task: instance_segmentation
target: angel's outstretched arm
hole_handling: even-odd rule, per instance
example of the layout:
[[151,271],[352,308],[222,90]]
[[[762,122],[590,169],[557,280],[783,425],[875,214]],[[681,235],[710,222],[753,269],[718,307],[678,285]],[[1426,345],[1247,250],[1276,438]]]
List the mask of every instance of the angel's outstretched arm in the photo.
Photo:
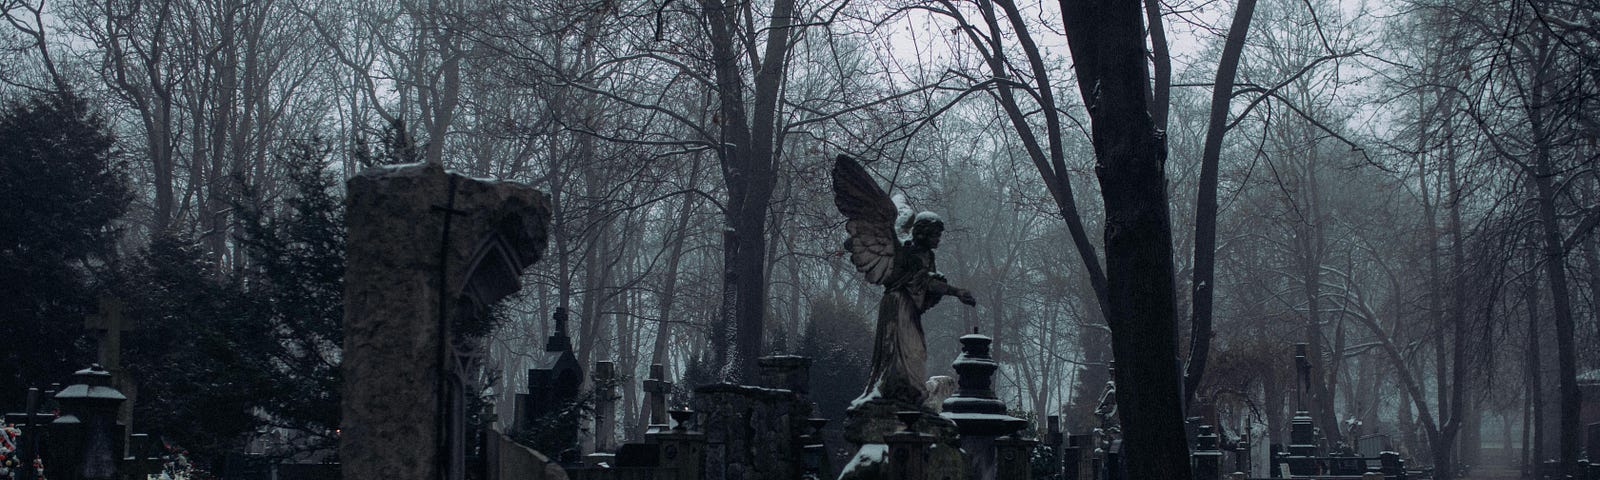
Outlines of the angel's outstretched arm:
[[957,297],[962,303],[971,306],[976,306],[976,300],[970,290],[954,286],[946,282],[941,275],[932,278],[929,284],[929,291],[934,294]]

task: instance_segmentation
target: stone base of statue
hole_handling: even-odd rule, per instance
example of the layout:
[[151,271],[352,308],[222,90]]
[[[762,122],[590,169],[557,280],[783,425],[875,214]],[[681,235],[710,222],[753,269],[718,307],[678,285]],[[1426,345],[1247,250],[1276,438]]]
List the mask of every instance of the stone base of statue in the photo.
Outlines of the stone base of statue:
[[955,423],[925,408],[915,407],[904,402],[881,398],[855,402],[847,411],[845,438],[857,446],[857,451],[841,471],[839,480],[898,480],[897,469],[889,466],[889,447],[886,441],[903,430],[904,423],[896,416],[898,412],[917,410],[923,413],[910,430],[931,437],[933,442],[926,458],[921,477],[930,480],[965,480],[963,461],[959,448],[959,438]]

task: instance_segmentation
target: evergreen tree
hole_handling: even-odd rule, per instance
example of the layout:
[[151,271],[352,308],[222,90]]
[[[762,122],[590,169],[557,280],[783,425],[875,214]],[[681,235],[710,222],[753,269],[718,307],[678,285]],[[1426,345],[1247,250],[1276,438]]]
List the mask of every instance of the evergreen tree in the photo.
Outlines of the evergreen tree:
[[90,290],[95,274],[113,260],[117,235],[114,220],[122,216],[130,199],[119,164],[114,159],[113,140],[102,119],[91,111],[83,100],[70,93],[45,94],[6,107],[0,114],[0,206],[0,288],[0,337],[7,345],[0,349],[0,404],[20,403],[27,387],[66,381],[72,372],[94,360],[92,346],[84,337],[83,316],[93,310],[95,296]]

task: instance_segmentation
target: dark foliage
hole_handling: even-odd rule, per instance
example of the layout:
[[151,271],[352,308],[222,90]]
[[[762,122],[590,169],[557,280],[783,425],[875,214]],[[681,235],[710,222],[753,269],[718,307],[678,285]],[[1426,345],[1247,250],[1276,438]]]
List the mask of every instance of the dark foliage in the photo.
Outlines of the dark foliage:
[[864,391],[870,372],[873,334],[868,319],[838,297],[818,301],[812,305],[810,317],[801,340],[799,354],[813,360],[810,372],[810,397],[817,405],[819,417],[842,421],[849,404]]
[[114,259],[117,231],[113,222],[125,212],[130,197],[112,147],[113,141],[103,121],[79,97],[68,93],[43,95],[7,107],[0,114],[0,206],[0,277],[0,336],[7,346],[0,349],[0,405],[20,404],[27,387],[67,381],[71,372],[94,360],[90,343],[84,342],[83,315],[93,311],[94,297],[90,289],[94,275]]
[[143,257],[130,261],[118,275],[117,290],[126,292],[126,315],[139,327],[126,335],[123,359],[138,388],[134,414],[135,428],[187,448],[193,461],[203,467],[219,465],[227,451],[243,446],[243,436],[263,424],[257,410],[263,399],[281,395],[270,358],[261,354],[274,348],[268,325],[260,320],[256,303],[238,282],[214,272],[199,245],[185,239],[165,237],[154,240]]
[[[325,435],[339,425],[339,354],[342,341],[342,302],[345,249],[344,206],[337,192],[337,180],[326,171],[328,150],[318,142],[292,144],[280,158],[292,190],[275,213],[239,204],[241,233],[239,238],[250,260],[244,276],[250,295],[262,304],[258,313],[270,327],[269,334],[275,341],[266,352],[278,375],[282,395],[271,398],[263,407],[277,425],[323,436],[329,448],[334,437]],[[247,188],[246,192],[255,193],[258,188]]]

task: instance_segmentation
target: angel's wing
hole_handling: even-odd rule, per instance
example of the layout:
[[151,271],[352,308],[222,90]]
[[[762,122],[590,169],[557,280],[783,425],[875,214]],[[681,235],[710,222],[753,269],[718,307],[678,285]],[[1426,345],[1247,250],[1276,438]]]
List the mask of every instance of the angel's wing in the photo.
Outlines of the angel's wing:
[[844,245],[858,271],[865,273],[868,281],[874,284],[882,284],[893,268],[893,258],[898,242],[895,227],[897,209],[889,195],[877,185],[868,172],[852,158],[840,154],[836,160],[832,175],[836,206],[847,219],[846,226],[849,236]]

